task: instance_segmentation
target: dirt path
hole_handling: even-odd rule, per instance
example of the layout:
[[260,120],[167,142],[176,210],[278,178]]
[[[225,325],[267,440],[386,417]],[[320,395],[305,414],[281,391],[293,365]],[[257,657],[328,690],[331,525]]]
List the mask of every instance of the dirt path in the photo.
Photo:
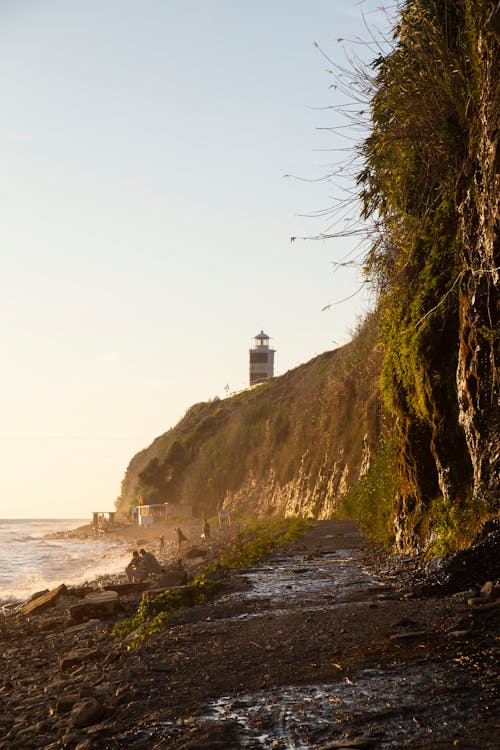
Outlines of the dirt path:
[[322,522],[265,564],[232,577],[230,592],[207,606],[182,611],[170,633],[151,641],[136,654],[137,683],[133,694],[145,707],[138,714],[137,703],[128,706],[131,726],[118,742],[113,740],[103,747],[207,748],[322,748],[342,746],[354,741],[357,747],[439,747],[491,747],[497,747],[496,732],[487,737],[499,716],[491,710],[496,678],[488,673],[486,648],[479,636],[450,635],[470,628],[468,607],[457,598],[414,600],[378,579],[361,566],[360,535],[351,522]]
[[[100,644],[100,657],[69,669],[50,670],[49,641],[32,640],[49,665],[44,667],[45,722],[38,721],[38,739],[11,732],[10,744],[0,743],[0,748],[74,748],[78,750],[116,750],[126,748],[157,750],[307,749],[358,748],[497,748],[499,727],[498,686],[498,623],[474,620],[462,597],[413,598],[410,591],[398,587],[395,570],[389,583],[364,566],[360,535],[352,522],[321,522],[266,563],[233,575],[216,601],[179,611],[170,631],[152,637],[134,652]],[[98,718],[84,728],[75,727],[69,712],[78,698],[86,697],[104,708]],[[91,644],[93,635],[61,635],[53,654]],[[20,709],[31,707],[36,719],[42,699],[33,687],[30,704],[19,702]],[[56,701],[68,694],[76,697],[66,711]],[[52,720],[47,704],[54,706]]]

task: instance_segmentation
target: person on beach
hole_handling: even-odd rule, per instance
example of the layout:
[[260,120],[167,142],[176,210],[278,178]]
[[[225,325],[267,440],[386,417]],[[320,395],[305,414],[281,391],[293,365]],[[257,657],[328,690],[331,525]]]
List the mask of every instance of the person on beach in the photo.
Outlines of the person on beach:
[[181,527],[177,527],[176,526],[175,531],[177,534],[177,551],[180,552],[183,543],[184,543],[188,544],[188,540],[186,536],[185,536],[180,528]]
[[134,549],[133,556],[128,565],[126,566],[125,571],[129,582],[139,582],[144,580],[147,576],[147,572],[143,569],[142,564],[141,557],[138,551]]
[[160,538],[160,543],[159,552],[164,552],[165,550],[165,546],[164,535],[161,535]]
[[159,573],[163,571],[162,567],[158,561],[151,552],[147,552],[144,548],[139,550],[140,561],[140,565],[141,569],[148,573]]
[[202,529],[201,537],[202,541],[207,541],[210,537],[210,525],[207,518],[205,518],[204,521]]

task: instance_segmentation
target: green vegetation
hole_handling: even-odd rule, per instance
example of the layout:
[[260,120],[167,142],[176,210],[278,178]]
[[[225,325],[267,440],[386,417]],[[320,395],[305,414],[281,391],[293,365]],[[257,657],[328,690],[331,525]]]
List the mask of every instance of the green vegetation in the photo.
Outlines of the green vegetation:
[[394,541],[394,531],[392,527],[394,512],[394,499],[397,487],[397,477],[394,471],[395,455],[394,446],[388,442],[381,442],[373,461],[367,473],[351,488],[343,499],[339,508],[333,516],[337,518],[351,518],[357,520],[362,530],[372,539],[386,546],[392,545]]
[[464,501],[458,498],[447,504],[441,497],[431,505],[428,515],[432,530],[430,535],[431,543],[429,550],[432,555],[439,556],[446,556],[467,547],[472,539],[478,534],[484,522],[491,518],[492,513],[497,514],[500,509],[498,498],[477,497],[471,496]]
[[[228,571],[253,565],[269,557],[275,549],[300,536],[309,525],[308,521],[298,518],[287,519],[281,518],[271,518],[265,521],[247,522],[221,552],[218,559],[205,568],[189,585],[190,604],[201,604],[216,591],[221,580]],[[171,624],[175,611],[185,605],[185,600],[179,587],[165,591],[157,596],[142,600],[135,616],[116,624],[113,630],[114,637],[121,640],[133,634],[129,647],[134,647],[146,636],[166,630]]]

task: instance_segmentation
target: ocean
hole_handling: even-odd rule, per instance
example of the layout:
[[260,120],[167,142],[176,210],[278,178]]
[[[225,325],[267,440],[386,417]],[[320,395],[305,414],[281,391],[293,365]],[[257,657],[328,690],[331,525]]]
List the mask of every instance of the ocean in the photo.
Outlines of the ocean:
[[0,519],[0,606],[13,602],[23,601],[35,592],[56,587],[62,583],[69,585],[78,585],[92,580],[101,575],[122,573],[130,555],[125,544],[98,539],[85,541],[63,537],[55,538],[47,536],[54,533],[77,528],[88,523],[88,519]]

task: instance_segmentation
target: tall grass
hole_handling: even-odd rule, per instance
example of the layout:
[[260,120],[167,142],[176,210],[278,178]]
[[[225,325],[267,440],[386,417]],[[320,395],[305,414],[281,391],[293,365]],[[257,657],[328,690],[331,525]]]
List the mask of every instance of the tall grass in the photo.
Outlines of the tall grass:
[[394,543],[394,531],[392,526],[394,501],[397,487],[397,476],[395,468],[396,461],[394,447],[390,441],[381,442],[369,471],[348,491],[334,517],[351,518],[358,521],[360,527],[371,539],[388,547]]

